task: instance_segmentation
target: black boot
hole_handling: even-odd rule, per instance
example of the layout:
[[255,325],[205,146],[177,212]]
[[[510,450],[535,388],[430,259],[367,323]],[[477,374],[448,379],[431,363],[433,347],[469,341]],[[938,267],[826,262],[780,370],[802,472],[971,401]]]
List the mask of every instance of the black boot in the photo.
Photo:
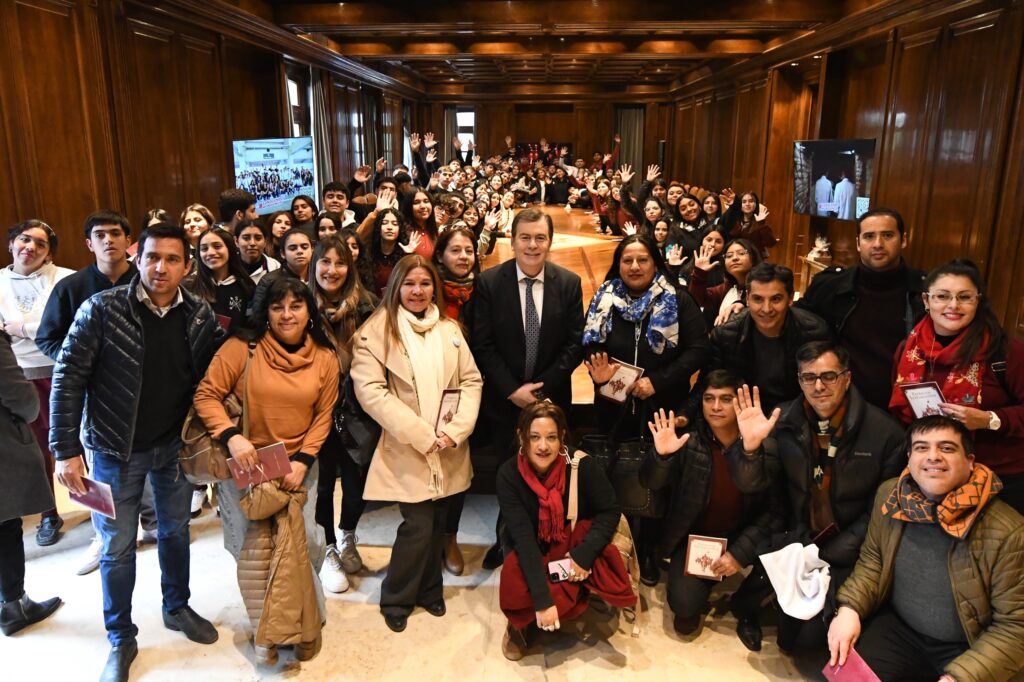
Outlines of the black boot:
[[133,639],[111,648],[106,664],[100,678],[100,682],[128,682],[131,665],[138,653],[137,642]]
[[495,570],[503,564],[504,558],[503,551],[500,543],[496,543],[490,547],[484,557],[482,564],[483,569],[488,570]]
[[58,596],[39,603],[35,602],[28,598],[27,594],[23,594],[20,599],[3,603],[0,613],[0,631],[7,636],[14,634],[28,626],[43,620],[52,614],[63,603]]
[[652,553],[648,553],[640,556],[640,570],[641,582],[645,585],[653,587],[659,583],[661,576],[661,572],[658,562]]

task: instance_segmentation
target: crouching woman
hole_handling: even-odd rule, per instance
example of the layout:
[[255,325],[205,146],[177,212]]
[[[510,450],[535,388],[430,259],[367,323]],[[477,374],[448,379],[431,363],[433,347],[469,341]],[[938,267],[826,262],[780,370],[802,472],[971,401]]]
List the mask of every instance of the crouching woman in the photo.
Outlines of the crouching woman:
[[[499,468],[496,485],[499,504],[505,523],[501,540],[505,553],[499,591],[501,607],[509,622],[502,644],[503,654],[510,660],[520,660],[527,650],[526,632],[529,624],[550,632],[560,628],[561,622],[579,617],[588,607],[590,591],[614,607],[631,607],[637,602],[626,566],[612,540],[620,519],[615,492],[599,464],[592,458],[583,458],[578,469],[578,521],[573,529],[567,519],[570,495],[571,464],[566,446],[567,424],[565,414],[558,406],[542,400],[523,409],[517,427],[520,452]],[[565,560],[567,579],[552,583],[548,568],[549,562]]]
[[[272,664],[277,660],[277,645],[295,645],[295,657],[302,661],[314,657],[319,644],[320,628],[326,613],[318,574],[325,556],[324,533],[314,520],[318,470],[316,457],[331,428],[331,412],[338,394],[339,370],[335,352],[316,319],[317,309],[311,291],[297,278],[272,279],[254,314],[254,330],[227,341],[217,353],[195,393],[194,406],[210,433],[226,444],[232,457],[244,471],[255,471],[261,464],[256,450],[282,441],[290,460],[291,472],[281,479],[257,486],[244,496],[232,479],[218,483],[218,498],[223,522],[225,547],[238,562],[239,585],[253,626],[257,663]],[[222,402],[231,393],[245,402],[242,432],[229,419]]]

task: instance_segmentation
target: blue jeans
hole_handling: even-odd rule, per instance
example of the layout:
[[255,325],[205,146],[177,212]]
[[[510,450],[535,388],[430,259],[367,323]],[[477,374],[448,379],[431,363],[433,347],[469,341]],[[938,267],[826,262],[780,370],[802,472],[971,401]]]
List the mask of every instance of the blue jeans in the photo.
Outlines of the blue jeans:
[[169,444],[133,453],[127,462],[99,453],[93,453],[93,478],[111,486],[117,519],[95,515],[103,545],[100,567],[103,595],[105,625],[111,645],[116,646],[135,638],[138,631],[131,618],[132,598],[136,577],[136,538],[144,487],[147,477],[152,485],[154,506],[157,518],[158,552],[164,613],[171,613],[188,605],[190,595],[189,586],[190,553],[189,542],[190,503],[193,487],[178,470],[177,455],[182,444],[177,439]]

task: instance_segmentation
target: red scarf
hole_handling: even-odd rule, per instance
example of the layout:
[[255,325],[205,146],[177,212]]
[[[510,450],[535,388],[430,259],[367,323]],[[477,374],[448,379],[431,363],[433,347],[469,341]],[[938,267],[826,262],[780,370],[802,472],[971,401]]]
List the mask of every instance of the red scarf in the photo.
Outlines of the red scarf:
[[549,543],[562,543],[566,538],[566,520],[563,500],[566,484],[566,468],[560,456],[542,482],[521,449],[517,456],[517,466],[522,477],[539,501],[538,535],[540,540]]
[[471,297],[473,290],[473,281],[471,280],[466,284],[444,280],[442,283],[445,303],[446,307],[445,311],[448,316],[457,320],[462,307]]
[[[987,336],[973,360],[965,367],[958,367],[957,359],[964,338],[962,332],[947,346],[943,347],[936,338],[933,322],[930,316],[926,315],[910,334],[906,340],[903,352],[897,360],[896,385],[932,380],[938,368],[951,368],[940,388],[946,402],[981,409],[982,399],[982,386],[987,365],[984,359],[984,352],[988,345]],[[905,423],[910,423],[915,417],[902,390],[895,388],[890,401],[890,411]]]
[[904,469],[895,486],[881,508],[882,515],[901,521],[919,523],[938,523],[945,532],[954,538],[962,539],[966,536],[981,510],[1002,488],[1002,482],[986,465],[975,463],[968,481],[962,486],[950,492],[939,502],[928,500],[910,474],[909,467]]

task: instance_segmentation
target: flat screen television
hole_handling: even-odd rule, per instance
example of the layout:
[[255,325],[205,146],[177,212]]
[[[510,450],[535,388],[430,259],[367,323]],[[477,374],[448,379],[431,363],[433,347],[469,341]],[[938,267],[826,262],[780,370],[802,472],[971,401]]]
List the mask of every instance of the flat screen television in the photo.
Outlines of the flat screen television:
[[235,187],[249,191],[256,196],[256,208],[258,213],[265,214],[280,210],[289,210],[293,196],[301,194],[316,195],[316,175],[313,156],[312,136],[233,141]]
[[855,220],[869,210],[873,188],[875,139],[846,139],[842,140],[803,140],[794,142],[794,211],[798,213],[844,220]]

